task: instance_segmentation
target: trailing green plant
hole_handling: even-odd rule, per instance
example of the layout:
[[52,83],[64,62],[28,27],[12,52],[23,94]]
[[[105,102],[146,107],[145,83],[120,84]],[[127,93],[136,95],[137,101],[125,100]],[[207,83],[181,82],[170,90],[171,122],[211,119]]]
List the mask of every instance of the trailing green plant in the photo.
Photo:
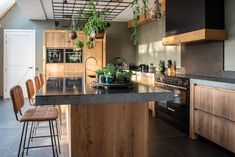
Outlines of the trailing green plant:
[[[131,32],[131,40],[133,41],[134,45],[136,45],[139,39],[139,32],[140,28],[139,23],[139,17],[142,12],[144,15],[145,20],[146,20],[149,9],[148,6],[148,0],[142,0],[142,2],[143,6],[141,8],[138,0],[133,0],[132,3],[131,8],[132,6],[133,18],[133,24],[132,22],[133,26]],[[154,13],[156,12],[157,19],[160,19],[162,15],[161,14],[161,3],[160,5],[159,0],[155,0],[154,4],[156,9],[155,9]]]
[[82,49],[84,46],[84,42],[80,40],[75,40],[74,44],[75,44],[76,47]]
[[94,38],[95,34],[102,33],[104,33],[107,27],[109,26],[107,21],[104,19],[105,15],[109,12],[109,9],[103,9],[102,11],[98,11],[96,10],[96,6],[94,0],[89,0],[89,10],[85,13],[81,11],[78,12],[76,17],[80,20],[83,19],[87,19],[86,23],[85,23],[83,31],[87,36],[92,37]]
[[140,6],[138,2],[138,0],[133,0],[132,4],[131,4],[133,15],[133,26],[131,32],[131,39],[134,43],[134,45],[136,45],[139,39],[139,27],[138,23],[140,14]]

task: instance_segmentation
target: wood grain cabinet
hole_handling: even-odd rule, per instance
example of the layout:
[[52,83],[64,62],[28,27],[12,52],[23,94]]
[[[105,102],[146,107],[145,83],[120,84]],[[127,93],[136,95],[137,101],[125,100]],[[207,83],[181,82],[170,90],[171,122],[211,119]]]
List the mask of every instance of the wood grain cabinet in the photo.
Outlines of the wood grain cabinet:
[[64,48],[65,44],[65,35],[64,31],[56,31],[58,30],[54,31],[53,30],[49,31],[46,31],[45,34],[45,47],[54,48]]
[[212,87],[203,85],[191,84],[191,95],[190,100],[191,98],[190,111],[190,134],[191,138],[195,138],[199,135],[204,137],[225,148],[235,153],[235,91],[216,87]]
[[[81,73],[85,72],[84,71],[84,65],[86,58],[91,57],[91,56],[96,58],[98,62],[98,66],[95,61],[96,60],[90,59],[87,62],[87,74],[95,74],[95,72],[98,68],[102,68],[106,63],[106,36],[102,39],[96,39],[94,42],[94,47],[90,49],[89,49],[84,46],[83,50],[82,51],[82,63],[70,63],[66,62],[66,49],[74,49],[75,47],[74,40],[69,39],[69,32],[64,30],[45,30],[44,33],[44,43],[43,48],[44,46],[43,61],[43,70],[47,77],[81,77]],[[47,57],[46,53],[47,49],[62,49],[64,50],[63,61],[62,63],[46,63]],[[79,32],[78,37],[78,39],[85,40],[86,37],[83,32]]]

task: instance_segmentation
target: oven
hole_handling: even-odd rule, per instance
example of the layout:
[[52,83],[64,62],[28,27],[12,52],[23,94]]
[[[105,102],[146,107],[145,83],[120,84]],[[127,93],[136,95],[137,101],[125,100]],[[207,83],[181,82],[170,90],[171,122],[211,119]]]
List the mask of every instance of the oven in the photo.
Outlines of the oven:
[[162,76],[161,78],[157,77],[156,76],[155,86],[161,88],[165,89],[170,90],[174,93],[174,96],[172,101],[164,101],[156,102],[157,110],[157,116],[170,124],[186,133],[190,132],[189,131],[189,115],[190,95],[190,90],[189,79],[185,78],[172,77],[166,76]]

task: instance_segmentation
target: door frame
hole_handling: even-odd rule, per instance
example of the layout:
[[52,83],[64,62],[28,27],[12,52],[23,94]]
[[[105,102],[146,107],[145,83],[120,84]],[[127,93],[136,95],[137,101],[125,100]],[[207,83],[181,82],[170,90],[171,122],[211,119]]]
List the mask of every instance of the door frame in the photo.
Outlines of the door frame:
[[33,33],[34,37],[34,41],[33,45],[34,49],[33,56],[34,60],[33,61],[33,66],[34,74],[35,74],[36,55],[36,30],[32,29],[4,29],[4,31],[3,36],[4,34],[3,40],[4,44],[3,42],[3,97],[5,100],[6,96],[7,80],[7,64],[8,62],[6,52],[7,54],[7,48],[5,42],[6,44],[6,37],[8,36],[6,36],[8,32],[29,32]]

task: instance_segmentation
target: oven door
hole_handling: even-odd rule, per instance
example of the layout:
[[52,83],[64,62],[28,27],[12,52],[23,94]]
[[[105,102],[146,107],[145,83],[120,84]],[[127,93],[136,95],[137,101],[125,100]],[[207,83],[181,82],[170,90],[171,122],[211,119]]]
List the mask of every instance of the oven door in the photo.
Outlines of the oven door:
[[189,112],[189,89],[188,89],[185,87],[176,86],[163,83],[156,82],[155,85],[157,87],[162,88],[167,90],[171,90],[174,94],[173,101],[163,101],[157,102],[157,104],[158,108],[163,110],[166,112],[170,112],[175,116],[176,116],[181,119],[181,118],[183,119],[188,116]]

